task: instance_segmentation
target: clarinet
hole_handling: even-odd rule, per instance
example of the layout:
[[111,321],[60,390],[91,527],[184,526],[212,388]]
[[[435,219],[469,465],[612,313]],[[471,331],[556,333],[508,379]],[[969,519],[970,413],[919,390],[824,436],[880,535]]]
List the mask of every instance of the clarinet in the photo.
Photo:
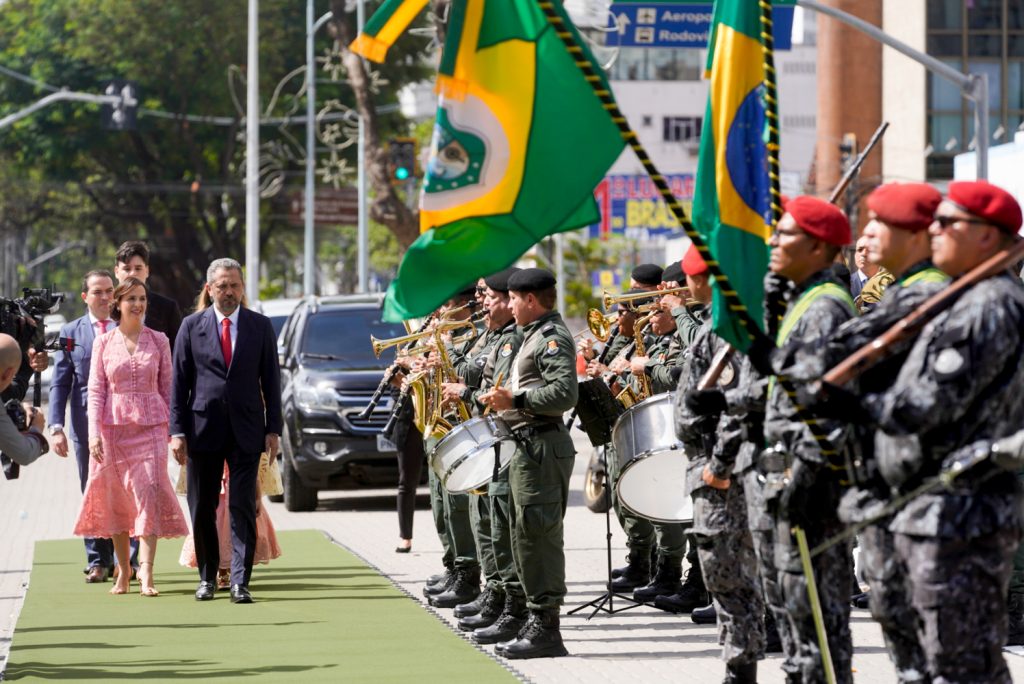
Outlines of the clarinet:
[[[397,363],[393,363],[386,371],[382,379],[371,398],[368,404],[357,417],[364,419],[368,418],[377,406],[385,390],[397,372],[399,367]],[[426,318],[415,334],[423,332],[432,321],[435,314],[433,313]],[[392,417],[396,415],[398,411],[393,411]],[[388,425],[392,425],[392,420],[389,419]]]
[[[609,333],[608,340],[597,359],[598,364],[605,364],[607,355],[611,347],[610,341],[618,334],[619,329],[619,325],[617,324],[612,327]],[[576,419],[578,412],[578,406],[575,407],[566,424],[567,429],[571,429]]]

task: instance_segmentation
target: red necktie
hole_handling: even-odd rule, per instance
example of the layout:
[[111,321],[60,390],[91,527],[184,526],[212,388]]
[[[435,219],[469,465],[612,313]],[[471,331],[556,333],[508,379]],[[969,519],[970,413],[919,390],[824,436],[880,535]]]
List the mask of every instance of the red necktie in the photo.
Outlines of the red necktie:
[[100,326],[100,330],[101,334],[104,334],[107,330],[107,326],[109,322],[108,320],[102,320],[97,322]]
[[224,359],[226,367],[230,367],[232,356],[230,329],[231,322],[228,318],[222,319],[222,328],[220,340]]

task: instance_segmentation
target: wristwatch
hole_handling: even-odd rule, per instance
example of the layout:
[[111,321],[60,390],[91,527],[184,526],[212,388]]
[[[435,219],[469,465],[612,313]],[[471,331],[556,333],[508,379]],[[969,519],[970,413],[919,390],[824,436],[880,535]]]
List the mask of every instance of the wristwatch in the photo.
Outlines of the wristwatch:
[[48,431],[50,436],[55,436],[63,432],[63,426],[59,425],[50,425]]

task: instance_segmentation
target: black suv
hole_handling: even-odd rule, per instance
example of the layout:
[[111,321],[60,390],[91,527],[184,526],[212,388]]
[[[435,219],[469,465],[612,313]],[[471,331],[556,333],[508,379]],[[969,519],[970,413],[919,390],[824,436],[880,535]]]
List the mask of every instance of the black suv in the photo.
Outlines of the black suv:
[[281,441],[284,502],[289,511],[311,511],[317,507],[317,490],[350,488],[361,485],[391,486],[397,482],[396,447],[380,434],[392,408],[391,393],[385,392],[375,411],[366,419],[358,417],[371,398],[393,356],[390,350],[379,359],[373,355],[370,337],[389,338],[406,334],[403,325],[382,322],[380,318],[382,295],[352,295],[333,297],[308,298],[298,305],[289,317],[279,337],[284,425]]

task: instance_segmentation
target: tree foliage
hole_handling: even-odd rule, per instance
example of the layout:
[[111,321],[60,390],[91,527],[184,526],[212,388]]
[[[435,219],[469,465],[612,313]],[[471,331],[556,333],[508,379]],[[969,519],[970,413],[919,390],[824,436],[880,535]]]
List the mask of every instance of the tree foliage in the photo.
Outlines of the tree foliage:
[[[126,78],[138,84],[142,109],[230,118],[227,126],[140,113],[135,131],[103,131],[97,106],[63,103],[42,110],[3,131],[0,142],[4,192],[0,198],[0,230],[19,237],[36,254],[78,237],[91,246],[78,255],[96,260],[89,267],[109,267],[113,248],[125,239],[144,238],[153,249],[152,277],[156,288],[176,297],[183,305],[192,300],[208,261],[218,256],[244,256],[244,125],[243,118],[247,28],[245,0],[131,0],[8,0],[0,14],[0,64],[51,86],[98,94],[109,79]],[[290,73],[270,116],[301,110],[302,75],[293,73],[305,63],[305,6],[293,0],[260,1],[260,89],[264,108],[281,80]],[[267,201],[262,202],[261,247],[268,281],[288,279],[301,247],[301,231]],[[388,83],[374,95],[367,80],[364,87],[375,103],[394,103],[397,87],[422,78],[424,40],[404,41],[378,75]],[[48,93],[44,88],[0,75],[0,116],[21,109]],[[285,130],[263,125],[260,138],[288,151],[291,140],[304,139],[301,123]],[[353,107],[357,99],[350,84],[318,84],[318,102],[334,100]],[[406,131],[407,125],[397,113],[375,117],[376,146],[393,131]],[[284,155],[276,169],[286,186],[301,186],[302,174],[296,159]],[[331,45],[333,38],[325,32],[316,43],[320,55]],[[59,286],[72,290],[80,273],[68,274]],[[337,238],[337,230],[322,230],[321,241]],[[355,145],[343,151],[354,167]],[[320,0],[317,11],[326,12],[330,3]],[[74,259],[65,266],[82,268]]]

